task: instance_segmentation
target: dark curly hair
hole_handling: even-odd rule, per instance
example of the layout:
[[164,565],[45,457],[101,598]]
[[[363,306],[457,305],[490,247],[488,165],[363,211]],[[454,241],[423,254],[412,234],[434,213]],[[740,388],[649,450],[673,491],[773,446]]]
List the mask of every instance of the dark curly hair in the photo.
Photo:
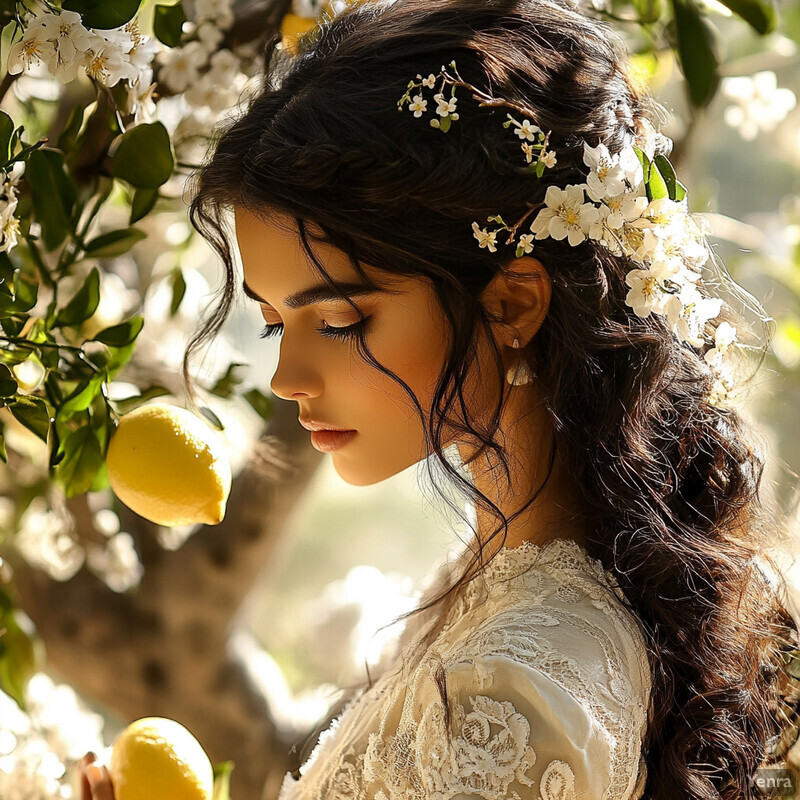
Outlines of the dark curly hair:
[[[362,357],[403,386],[425,423],[429,451],[463,493],[501,519],[493,537],[507,531],[508,519],[449,462],[441,442],[445,422],[478,439],[509,471],[496,439],[501,401],[492,420],[472,420],[462,391],[480,329],[490,334],[489,318],[477,297],[495,274],[513,260],[512,246],[478,249],[469,223],[497,213],[516,220],[544,197],[548,184],[583,183],[582,145],[603,142],[615,154],[646,119],[655,122],[657,107],[628,79],[625,48],[609,26],[554,0],[406,0],[353,6],[302,40],[294,58],[281,51],[274,36],[266,46],[264,83],[245,110],[215,133],[207,159],[193,176],[191,223],[219,252],[227,272],[217,306],[193,335],[184,358],[184,380],[191,395],[189,364],[193,353],[220,331],[238,291],[226,216],[235,205],[266,215],[275,210],[296,220],[302,243],[323,279],[331,280],[313,252],[311,223],[344,252],[367,284],[361,262],[377,265],[388,273],[429,279],[452,331],[451,346],[429,410],[423,410],[410,388],[372,357],[362,333],[356,345]],[[653,682],[645,751],[648,767],[645,798],[752,798],[756,768],[776,761],[796,715],[787,661],[798,640],[781,572],[768,551],[781,534],[781,523],[762,486],[765,449],[740,411],[707,401],[713,375],[698,349],[679,341],[661,316],[636,317],[626,305],[625,274],[635,265],[588,239],[576,247],[548,238],[536,242],[536,253],[551,278],[552,296],[546,319],[523,352],[535,371],[555,433],[553,445],[580,487],[591,532],[586,548],[616,577],[647,638]],[[411,76],[437,71],[454,59],[465,81],[514,103],[549,134],[559,162],[540,181],[518,173],[519,142],[502,132],[506,110],[461,100],[459,121],[445,135],[395,107]],[[411,614],[439,605],[444,615],[457,589],[487,564],[479,541],[475,557],[455,584]],[[726,318],[742,332],[752,330],[729,304],[707,333]],[[763,361],[768,337],[758,334]]]

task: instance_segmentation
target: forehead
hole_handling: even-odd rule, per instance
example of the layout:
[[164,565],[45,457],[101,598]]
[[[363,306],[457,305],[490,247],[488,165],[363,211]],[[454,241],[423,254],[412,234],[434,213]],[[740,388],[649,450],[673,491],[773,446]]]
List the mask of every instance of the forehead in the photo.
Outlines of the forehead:
[[[296,220],[291,216],[278,212],[262,215],[237,206],[234,212],[236,233],[247,283],[257,291],[259,284],[274,291],[282,287],[321,279],[301,241]],[[330,243],[317,240],[324,235],[323,231],[312,223],[306,221],[305,228],[310,245],[318,260],[335,280],[361,280],[347,254]]]

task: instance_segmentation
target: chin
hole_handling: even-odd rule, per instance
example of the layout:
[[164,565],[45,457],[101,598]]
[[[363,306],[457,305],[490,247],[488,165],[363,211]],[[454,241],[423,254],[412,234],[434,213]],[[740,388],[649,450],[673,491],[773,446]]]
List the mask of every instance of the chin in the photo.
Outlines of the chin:
[[391,478],[420,461],[423,456],[400,459],[392,463],[383,458],[379,463],[372,463],[365,459],[353,460],[341,456],[335,450],[331,455],[333,459],[333,466],[337,473],[343,481],[353,486],[370,486]]

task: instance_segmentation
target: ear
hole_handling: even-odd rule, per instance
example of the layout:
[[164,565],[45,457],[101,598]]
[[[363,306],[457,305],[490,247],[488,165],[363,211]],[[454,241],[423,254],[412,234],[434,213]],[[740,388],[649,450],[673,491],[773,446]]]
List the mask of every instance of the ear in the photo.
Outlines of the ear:
[[511,347],[514,338],[518,338],[520,348],[525,347],[537,332],[548,311],[551,294],[551,282],[545,267],[538,259],[526,255],[514,259],[496,274],[481,294],[481,299],[493,324],[497,326],[496,335],[498,342]]

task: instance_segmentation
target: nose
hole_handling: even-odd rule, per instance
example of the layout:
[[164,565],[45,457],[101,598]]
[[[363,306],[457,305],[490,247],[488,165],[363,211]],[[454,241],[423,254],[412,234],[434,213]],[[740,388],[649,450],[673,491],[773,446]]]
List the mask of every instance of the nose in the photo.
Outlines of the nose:
[[270,382],[270,388],[275,395],[283,399],[290,400],[297,399],[301,397],[315,397],[322,393],[322,379],[320,371],[307,361],[298,358],[293,359],[287,358],[281,353],[276,370]]

